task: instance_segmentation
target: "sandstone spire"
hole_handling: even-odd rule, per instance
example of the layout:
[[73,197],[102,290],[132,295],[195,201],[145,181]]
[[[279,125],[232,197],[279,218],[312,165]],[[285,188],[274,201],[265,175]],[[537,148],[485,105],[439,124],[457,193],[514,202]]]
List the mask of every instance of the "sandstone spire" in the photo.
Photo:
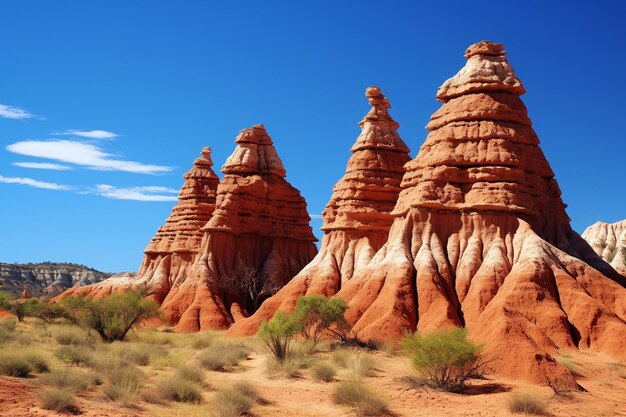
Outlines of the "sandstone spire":
[[223,283],[244,279],[243,274],[255,274],[254,279],[261,281],[261,286],[270,281],[278,287],[283,286],[305,266],[316,255],[315,238],[309,225],[310,218],[307,213],[305,200],[298,191],[285,180],[286,172],[270,138],[262,124],[240,131],[235,141],[237,146],[221,169],[225,175],[218,187],[216,207],[210,220],[202,229],[204,234],[200,251],[194,265],[186,279],[169,293],[162,305],[163,310],[176,326],[177,331],[193,331],[226,328],[236,320],[247,315],[249,310],[256,307],[248,300],[224,287]]
[[502,45],[484,41],[468,47],[465,67],[441,86],[436,97],[445,103],[432,117],[427,127],[430,132],[417,157],[406,165],[400,196],[392,213],[395,217],[387,242],[367,265],[360,267],[338,293],[349,302],[348,318],[362,339],[400,339],[404,331],[429,331],[449,326],[466,326],[474,339],[486,343],[485,352],[495,359],[492,366],[501,374],[566,388],[577,388],[574,378],[553,359],[558,350],[584,348],[602,351],[623,359],[626,351],[626,291],[623,282],[615,282],[588,264],[596,264],[597,257],[571,229],[554,175],[540,148],[525,107],[519,97],[525,90],[506,58]]
[[320,251],[313,261],[285,287],[265,302],[254,316],[236,323],[227,333],[235,335],[250,335],[256,333],[261,322],[270,319],[278,309],[291,311],[294,307],[298,297],[309,294],[334,295],[346,281],[350,280],[355,268],[366,265],[386,240],[393,218],[390,214],[398,197],[401,179],[404,172],[403,165],[410,160],[408,148],[397,133],[398,125],[388,113],[389,103],[378,87],[373,86],[366,89],[366,95],[372,107],[360,123],[362,131],[351,149],[352,155],[349,160],[344,176],[335,185],[333,194],[323,213],[323,225],[324,235]]

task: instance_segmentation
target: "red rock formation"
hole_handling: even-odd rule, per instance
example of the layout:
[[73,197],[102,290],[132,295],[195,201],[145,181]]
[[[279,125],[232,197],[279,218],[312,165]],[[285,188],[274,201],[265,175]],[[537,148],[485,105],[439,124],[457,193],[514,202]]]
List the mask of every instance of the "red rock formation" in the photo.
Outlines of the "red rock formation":
[[351,279],[354,269],[366,265],[385,242],[393,219],[390,213],[397,200],[405,163],[410,160],[408,148],[397,133],[398,125],[386,110],[391,107],[379,88],[374,86],[367,89],[366,94],[372,107],[369,112],[359,124],[363,130],[350,150],[353,153],[348,162],[345,174],[335,185],[333,194],[323,213],[323,225],[324,235],[320,251],[312,262],[274,296],[264,302],[260,309],[252,317],[237,322],[226,333],[233,335],[251,335],[256,333],[261,322],[269,320],[279,310],[292,311],[299,296],[317,294],[328,296],[336,294],[342,284]]
[[594,349],[626,360],[626,291],[623,280],[609,278],[590,265],[596,263],[597,257],[571,228],[554,175],[540,148],[525,107],[519,97],[525,90],[506,58],[502,45],[483,41],[468,47],[466,66],[439,88],[437,98],[444,103],[432,117],[427,127],[430,132],[417,157],[407,164],[399,199],[392,213],[395,218],[387,242],[367,265],[359,268],[339,292],[349,303],[348,317],[361,338],[384,340],[402,338],[403,332],[417,330],[425,332],[450,326],[466,326],[472,338],[485,343],[485,353],[494,360],[492,367],[500,374],[564,388],[576,388],[576,382],[570,373],[556,362],[554,355],[560,349]]
[[209,221],[215,207],[217,186],[219,179],[212,169],[211,150],[208,146],[202,149],[201,156],[194,161],[194,165],[184,176],[185,180],[178,197],[179,201],[174,207],[165,224],[159,228],[145,250],[145,256],[137,275],[126,273],[117,275],[99,283],[66,291],[60,298],[64,298],[71,295],[101,297],[108,295],[112,292],[130,288],[141,288],[146,290],[148,295],[160,303],[164,300],[171,288],[186,278],[195,256],[198,252],[203,234],[202,227]]
[[582,237],[587,241],[594,251],[613,267],[621,275],[626,276],[626,219],[615,223],[609,224],[599,221],[588,227],[583,233]]
[[15,318],[15,316],[11,313],[8,311],[1,309],[0,310],[0,320],[1,320],[9,318]]
[[221,169],[225,175],[217,189],[217,204],[211,220],[202,228],[204,234],[200,252],[192,269],[184,281],[173,287],[163,301],[162,309],[176,326],[176,331],[193,331],[228,328],[236,319],[246,316],[246,301],[238,298],[224,288],[223,283],[238,280],[243,270],[252,270],[258,275],[254,278],[264,281],[271,279],[279,286],[284,285],[304,267],[316,255],[315,238],[309,225],[310,219],[306,210],[306,203],[298,191],[285,180],[285,169],[263,125],[256,125],[249,129],[242,130],[235,140],[237,147]]

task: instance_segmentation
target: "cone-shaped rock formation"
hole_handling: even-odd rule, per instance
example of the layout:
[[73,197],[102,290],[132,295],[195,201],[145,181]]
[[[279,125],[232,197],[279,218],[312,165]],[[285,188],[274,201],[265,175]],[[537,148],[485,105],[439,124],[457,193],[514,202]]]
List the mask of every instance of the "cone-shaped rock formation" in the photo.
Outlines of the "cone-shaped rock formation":
[[594,349],[626,360],[626,290],[622,281],[609,278],[590,265],[597,265],[598,258],[570,226],[554,175],[540,148],[525,107],[519,96],[525,90],[506,58],[502,45],[484,41],[468,47],[465,67],[440,87],[436,97],[444,103],[432,117],[427,127],[430,132],[417,157],[407,165],[388,240],[368,265],[358,269],[337,294],[349,302],[348,317],[361,339],[401,339],[403,332],[417,330],[426,332],[451,326],[466,326],[474,340],[485,342],[485,354],[494,361],[490,365],[500,374],[565,388],[577,388],[573,376],[557,363],[554,356],[558,349]]
[[144,251],[145,255],[137,275],[125,274],[112,277],[99,283],[66,291],[60,298],[72,295],[102,297],[112,292],[130,288],[140,288],[146,291],[148,295],[159,303],[163,301],[173,286],[177,285],[185,279],[194,260],[195,255],[199,252],[203,234],[202,227],[208,222],[215,208],[217,186],[219,179],[212,168],[211,148],[204,147],[199,158],[195,160],[192,168],[183,175],[185,180],[178,197],[179,201],[174,207],[165,224],[161,226]]
[[[204,233],[200,251],[190,272],[184,281],[169,292],[162,305],[163,310],[176,326],[176,331],[193,331],[228,328],[236,319],[244,317],[261,303],[269,284],[278,287],[283,286],[303,268],[316,254],[315,238],[309,225],[310,218],[306,209],[306,202],[299,192],[285,180],[285,170],[272,142],[263,125],[257,125],[241,131],[235,141],[238,146],[222,167],[222,171],[225,175],[218,187],[216,208],[211,219],[202,229]],[[234,287],[241,288],[242,281],[255,281],[254,290],[258,295],[257,299],[251,300],[241,296]]]
[[360,123],[362,131],[350,151],[353,153],[348,162],[345,174],[334,186],[333,194],[323,213],[323,226],[324,234],[320,251],[312,262],[287,285],[274,296],[264,302],[259,311],[251,317],[237,322],[229,329],[228,334],[237,335],[250,335],[256,333],[261,322],[268,320],[279,310],[292,311],[299,296],[315,294],[331,296],[337,293],[344,282],[350,280],[356,268],[366,265],[385,242],[393,219],[391,213],[400,192],[400,183],[404,170],[403,165],[410,160],[408,148],[397,133],[398,125],[388,113],[389,103],[378,87],[372,86],[365,91],[372,108]]
[[613,267],[621,275],[626,276],[626,219],[618,222],[610,224],[602,222],[597,222],[586,229],[583,233],[582,237],[587,241],[594,251]]

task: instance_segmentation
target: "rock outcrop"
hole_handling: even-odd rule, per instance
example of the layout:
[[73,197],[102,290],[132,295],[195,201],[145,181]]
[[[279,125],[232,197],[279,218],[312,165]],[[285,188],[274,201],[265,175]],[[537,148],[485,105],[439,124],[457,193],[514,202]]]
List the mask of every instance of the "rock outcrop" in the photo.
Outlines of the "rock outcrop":
[[[179,331],[195,331],[227,328],[236,320],[243,317],[257,308],[262,299],[272,293],[272,289],[281,287],[294,277],[316,254],[315,238],[309,225],[310,218],[306,209],[306,202],[299,192],[285,180],[286,172],[271,139],[262,124],[240,131],[235,141],[237,146],[221,169],[225,175],[218,187],[216,207],[211,219],[202,229],[204,234],[199,254],[187,277],[173,287],[162,302],[162,309]],[[253,299],[246,298],[244,293],[250,291],[241,291],[242,285],[257,295]]]
[[367,265],[357,269],[337,294],[348,301],[348,318],[361,339],[399,340],[406,331],[426,332],[452,326],[466,326],[472,339],[485,343],[485,354],[494,361],[490,364],[499,374],[565,389],[575,389],[577,385],[572,375],[554,359],[558,351],[577,348],[601,351],[620,359],[626,359],[626,288],[618,276],[610,278],[592,266],[598,264],[598,257],[571,228],[554,175],[540,148],[525,107],[519,96],[526,91],[506,58],[502,45],[485,41],[469,46],[466,52],[467,65],[438,89],[437,98],[444,103],[433,115],[427,128],[430,132],[417,157],[406,165],[399,198],[392,214],[395,218],[387,242]]
[[348,161],[345,174],[334,186],[333,194],[323,213],[323,237],[320,251],[311,263],[274,296],[264,302],[260,309],[251,317],[237,322],[228,331],[228,335],[255,335],[261,322],[268,320],[279,310],[292,311],[299,296],[315,294],[331,296],[337,293],[344,283],[351,279],[355,269],[366,265],[385,242],[393,220],[391,213],[400,192],[400,184],[404,171],[403,165],[410,160],[408,148],[397,133],[398,125],[388,113],[389,103],[378,87],[374,86],[365,90],[371,109],[360,123],[362,131],[351,149],[352,155]]
[[76,288],[96,283],[105,280],[113,274],[101,272],[85,266],[71,263],[62,263],[44,262],[32,264],[18,264],[0,263],[0,291],[6,292],[18,297],[22,296],[26,290],[30,297],[51,296],[57,295],[70,288]]
[[626,276],[626,219],[615,223],[609,224],[599,221],[590,226],[583,232],[582,237],[587,241],[594,251],[613,267],[621,275]]

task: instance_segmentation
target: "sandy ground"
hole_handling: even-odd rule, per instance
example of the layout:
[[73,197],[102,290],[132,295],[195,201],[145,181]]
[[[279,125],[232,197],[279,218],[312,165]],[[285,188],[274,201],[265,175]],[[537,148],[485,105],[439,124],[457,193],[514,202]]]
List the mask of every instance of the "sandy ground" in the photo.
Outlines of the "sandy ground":
[[[412,373],[408,360],[400,356],[391,356],[382,352],[377,352],[372,355],[376,358],[377,371],[365,381],[377,394],[388,401],[392,416],[427,416],[432,417],[455,416],[465,417],[514,416],[508,411],[507,402],[513,392],[530,391],[548,400],[547,416],[601,417],[626,416],[626,367],[616,364],[608,357],[588,352],[572,352],[571,359],[581,372],[577,382],[587,391],[556,395],[548,388],[533,386],[516,381],[493,378],[473,382],[465,394],[452,394],[415,387],[411,382]],[[230,372],[207,372],[206,381],[210,387],[205,394],[205,404],[196,406],[188,406],[176,404],[156,405],[139,402],[129,408],[105,401],[97,390],[78,396],[74,407],[66,412],[56,413],[41,409],[36,394],[42,388],[35,379],[24,379],[0,377],[0,417],[81,415],[99,417],[190,416],[197,417],[212,416],[211,405],[213,390],[238,381],[250,381],[258,387],[266,404],[254,406],[251,414],[256,417],[269,416],[301,417],[346,416],[357,416],[350,408],[333,404],[330,398],[334,383],[323,383],[314,381],[305,369],[300,377],[293,379],[268,377],[264,367],[265,356],[254,353],[236,369]],[[340,371],[337,380],[346,378]]]

